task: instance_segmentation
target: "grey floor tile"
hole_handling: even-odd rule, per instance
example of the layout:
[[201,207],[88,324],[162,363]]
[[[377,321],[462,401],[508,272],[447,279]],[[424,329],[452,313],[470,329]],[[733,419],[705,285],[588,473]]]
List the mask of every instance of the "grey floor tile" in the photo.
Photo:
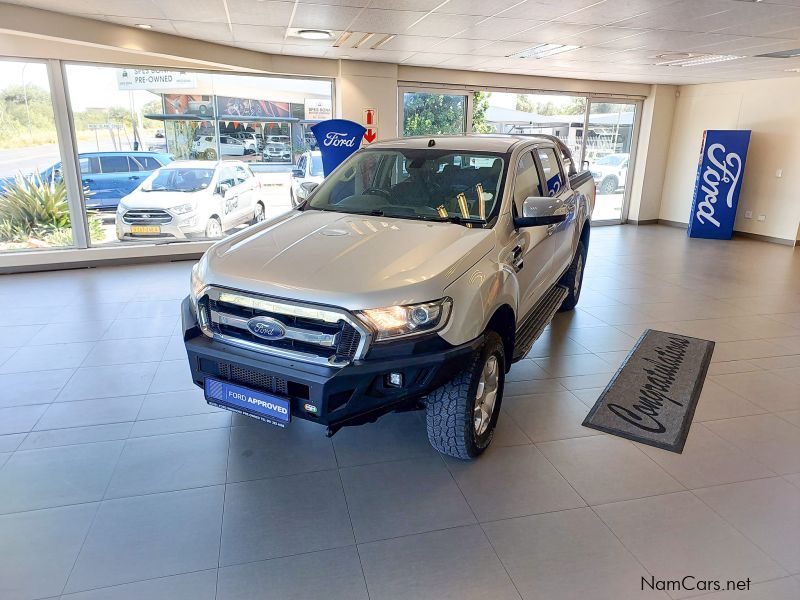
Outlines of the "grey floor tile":
[[604,388],[600,387],[595,387],[593,388],[589,388],[577,390],[572,390],[571,393],[582,402],[588,408],[593,407],[597,402]]
[[534,442],[546,441],[585,436],[594,436],[598,434],[597,430],[584,427],[582,423],[588,411],[587,406],[568,391],[513,397],[504,399],[503,407],[530,439]]
[[7,600],[31,600],[60,594],[91,524],[97,509],[96,503],[72,506],[0,516],[0,552],[4,558],[0,562],[0,598]]
[[142,337],[122,340],[104,340],[97,342],[83,362],[83,366],[100,366],[158,361],[162,359],[169,337]]
[[553,377],[558,378],[611,373],[615,370],[605,361],[593,354],[586,354],[584,355],[554,356],[535,359],[537,363],[548,373]]
[[610,381],[614,370],[609,366],[610,372],[596,374],[580,375],[565,377],[557,379],[561,386],[569,391],[600,387],[606,387]]
[[10,326],[0,326],[0,347],[9,348],[15,348],[23,346],[28,343],[44,325],[12,325]]
[[168,300],[156,300],[137,302],[130,302],[123,310],[120,314],[120,319],[150,318],[157,317],[170,317],[174,319],[180,317],[180,306],[181,300],[177,299],[170,299]]
[[531,443],[530,439],[508,413],[504,410],[502,410],[497,422],[492,441],[492,445],[497,447],[504,446],[525,445]]
[[637,446],[677,480],[689,489],[747,480],[775,475],[771,470],[736,447],[713,433],[701,423],[694,423],[691,427],[683,452],[679,454],[642,444]]
[[123,440],[128,437],[133,426],[133,422],[121,422],[108,424],[30,432],[19,447],[20,450],[27,450],[96,442]]
[[475,517],[449,472],[439,457],[430,457],[365,465],[340,470],[356,540],[359,543],[475,523]]
[[98,321],[63,323],[53,323],[45,325],[29,340],[28,345],[47,345],[61,343],[67,343],[88,342],[100,340],[113,321],[107,320],[105,321]]
[[[627,334],[612,326],[609,325],[600,327],[582,328],[570,331],[567,335],[593,353],[600,353],[618,351],[629,351],[633,346],[636,341],[636,338]],[[589,310],[608,310],[607,309],[591,309]],[[616,307],[611,310],[618,310]]]
[[552,378],[550,379],[515,381],[509,381],[505,383],[504,392],[504,398],[522,395],[540,394],[567,391],[561,384],[559,379]]
[[11,357],[13,355],[17,352],[17,348],[6,347],[0,346],[0,372],[2,372],[2,367],[6,361],[8,361]]
[[771,478],[706,488],[695,490],[695,494],[704,502],[762,549],[790,573],[800,573],[800,490],[780,477]]
[[758,363],[761,361],[769,361],[777,359],[768,358],[769,359],[740,360],[736,361],[716,362],[710,365],[707,373],[709,376],[716,375],[745,372],[752,371],[756,371],[762,368]]
[[767,582],[752,584],[750,591],[722,591],[703,596],[703,600],[730,600],[735,595],[736,600],[796,600],[800,595],[800,579],[796,578],[787,577]]
[[10,452],[4,452],[0,453],[0,468],[1,470],[3,466],[10,457],[13,454]]
[[683,486],[636,447],[633,442],[605,435],[536,444],[539,449],[588,504],[594,505],[684,490]]
[[79,368],[57,397],[56,402],[112,397],[129,396],[144,394],[148,392],[152,380],[159,365],[156,361],[146,363],[95,367],[83,367]]
[[229,427],[231,422],[231,412],[220,412],[145,420],[138,420],[133,426],[130,437],[139,437],[196,431]]
[[188,390],[193,390],[197,388],[192,379],[188,361],[184,359],[172,361],[165,361],[161,362],[149,388],[149,393],[153,394],[155,393]]
[[105,501],[101,504],[94,522],[67,583],[65,592],[70,593],[201,570],[217,568],[224,488],[220,486]]
[[221,409],[211,406],[205,401],[204,393],[202,389],[195,387],[195,389],[181,391],[152,394],[148,394],[141,408],[139,418],[143,420],[148,419],[154,419],[218,412],[222,412]]
[[35,430],[41,430],[58,429],[115,423],[130,422],[135,420],[144,398],[142,395],[110,398],[100,398],[89,400],[81,400],[70,402],[57,402],[49,405],[43,416],[36,425]]
[[643,592],[639,585],[640,577],[648,575],[645,570],[594,513],[591,509],[585,508],[492,522],[482,525],[485,532],[524,600],[550,600],[556,598],[590,598],[598,600],[610,600],[644,598],[670,598],[666,593]]
[[113,498],[223,484],[225,480],[229,433],[228,428],[194,432],[137,438],[127,440],[106,493],[106,498]]
[[0,435],[14,434],[19,433],[25,433],[31,430],[47,408],[46,404],[42,405],[35,405],[19,406],[8,408],[0,408]]
[[519,600],[519,596],[501,563],[479,526],[468,526],[441,531],[432,532],[360,545],[359,550],[371,600],[440,600],[444,599],[473,600]]
[[781,418],[798,427],[800,427],[800,410],[796,410],[794,411],[790,411],[775,413]]
[[221,562],[223,566],[346,546],[355,543],[338,472],[333,470],[232,484],[228,484],[225,500],[225,515],[222,539]]
[[432,456],[436,454],[428,441],[424,412],[389,413],[376,421],[362,426],[342,428],[332,439],[337,461],[340,467],[425,456]]
[[60,600],[214,600],[215,596],[217,579],[217,569],[207,570],[141,581],[77,593],[64,595]]
[[231,431],[231,443],[228,464],[228,482],[234,482],[337,468],[331,440],[325,437],[323,429],[318,425],[297,419],[285,428],[280,428],[254,420],[252,425],[233,427]]
[[744,373],[721,375],[715,377],[715,381],[724,387],[747,399],[761,408],[773,412],[800,409],[800,392],[797,384],[777,376],[775,372],[767,371],[757,371]]
[[55,370],[40,370],[32,372],[10,373],[0,375],[0,390],[4,390],[0,397],[0,408],[28,405],[51,403],[59,392],[74,373],[74,369],[57,369]]
[[17,349],[12,357],[1,363],[0,373],[40,372],[44,364],[50,369],[73,369],[78,367],[93,347],[94,342],[77,342],[79,343],[60,344],[26,347]]
[[513,446],[502,448],[490,447],[478,460],[469,463],[447,458],[447,465],[477,518],[480,522],[586,506],[582,499],[534,446]]
[[173,336],[169,338],[169,340],[162,360],[186,360],[187,358],[186,350],[182,336]]
[[531,359],[524,359],[512,365],[511,369],[506,376],[506,381],[525,381],[539,379],[547,379],[552,377],[549,374]]
[[263,600],[306,600],[315,599],[336,600],[367,600],[368,596],[363,573],[355,546],[342,548],[222,568],[219,573],[217,600],[249,600],[256,598]]
[[19,447],[28,434],[24,433],[20,433],[18,434],[0,435],[0,452],[13,452]]
[[45,508],[101,500],[112,474],[123,445],[122,441],[115,441],[24,451],[17,450],[0,472],[0,513],[6,513]]
[[782,568],[690,492],[680,492],[674,494],[621,502],[595,507],[597,513],[623,543],[656,579],[679,579],[688,573],[702,573],[703,578],[721,580],[751,578],[754,583],[780,577],[786,574]]
[[175,325],[175,320],[180,312],[176,312],[174,317],[168,316],[136,318],[123,318],[115,320],[106,330],[102,338],[104,340],[114,340],[137,339],[148,337],[167,337],[171,335]]
[[774,415],[766,414],[709,422],[705,424],[710,430],[779,474],[788,474],[798,472],[800,463],[800,428]]

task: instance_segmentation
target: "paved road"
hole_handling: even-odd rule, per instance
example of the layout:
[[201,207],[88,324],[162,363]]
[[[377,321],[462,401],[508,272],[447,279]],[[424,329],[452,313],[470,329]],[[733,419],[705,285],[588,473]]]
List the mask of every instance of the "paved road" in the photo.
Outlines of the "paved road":
[[13,176],[20,172],[26,174],[35,171],[41,171],[55,163],[60,159],[59,150],[57,144],[51,144],[42,146],[18,149],[0,150],[0,177],[4,177]]

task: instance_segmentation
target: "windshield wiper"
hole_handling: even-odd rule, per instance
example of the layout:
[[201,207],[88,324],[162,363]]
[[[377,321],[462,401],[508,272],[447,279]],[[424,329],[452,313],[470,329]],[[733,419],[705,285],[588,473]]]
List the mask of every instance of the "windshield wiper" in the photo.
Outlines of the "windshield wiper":
[[447,222],[464,225],[468,224],[485,225],[487,220],[478,218],[464,217],[457,215],[451,215],[451,216],[439,218],[435,219],[443,222]]

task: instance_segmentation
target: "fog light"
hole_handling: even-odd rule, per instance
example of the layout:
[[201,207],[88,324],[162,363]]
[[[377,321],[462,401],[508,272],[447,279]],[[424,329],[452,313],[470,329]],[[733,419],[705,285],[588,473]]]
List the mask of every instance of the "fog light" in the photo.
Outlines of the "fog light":
[[305,411],[310,413],[317,414],[318,410],[316,406],[312,404],[308,403],[305,403],[303,407]]
[[403,387],[403,383],[404,379],[402,373],[393,372],[385,375],[385,385],[388,387]]

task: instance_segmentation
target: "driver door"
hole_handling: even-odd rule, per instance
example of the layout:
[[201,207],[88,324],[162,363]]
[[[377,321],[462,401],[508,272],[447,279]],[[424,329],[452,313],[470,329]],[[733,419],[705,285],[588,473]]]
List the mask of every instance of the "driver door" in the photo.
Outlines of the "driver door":
[[[520,320],[530,312],[550,285],[554,247],[554,241],[547,226],[537,226],[512,230],[512,238],[510,246],[510,264],[516,272],[519,288],[519,300],[518,315]],[[512,212],[512,216],[521,216],[523,204],[526,198],[533,196],[545,196],[544,189],[532,150],[526,150],[519,158],[516,167],[514,182]]]
[[220,173],[218,186],[228,186],[228,188],[221,197],[217,195],[221,202],[222,222],[223,231],[226,231],[236,224],[240,201],[238,197],[239,189],[236,184],[236,175],[233,166],[223,166]]

